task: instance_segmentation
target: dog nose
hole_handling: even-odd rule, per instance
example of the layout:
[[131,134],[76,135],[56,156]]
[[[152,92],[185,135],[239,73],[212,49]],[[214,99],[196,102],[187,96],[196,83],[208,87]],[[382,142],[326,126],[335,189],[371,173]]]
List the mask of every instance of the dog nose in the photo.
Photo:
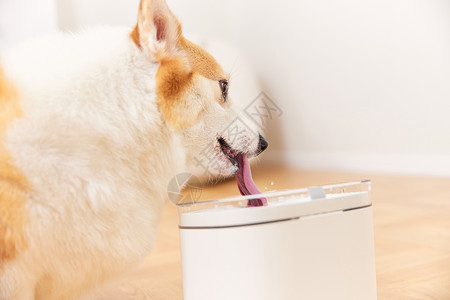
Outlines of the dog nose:
[[268,143],[264,138],[264,137],[259,134],[259,142],[257,151],[257,155],[258,155],[262,152],[268,147]]

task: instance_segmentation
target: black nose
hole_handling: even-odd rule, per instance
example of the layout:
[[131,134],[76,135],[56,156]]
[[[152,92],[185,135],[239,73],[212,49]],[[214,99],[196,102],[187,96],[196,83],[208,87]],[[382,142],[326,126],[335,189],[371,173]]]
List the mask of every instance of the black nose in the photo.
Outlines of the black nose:
[[264,139],[264,137],[259,134],[259,142],[258,146],[257,155],[264,151],[268,146],[268,142]]

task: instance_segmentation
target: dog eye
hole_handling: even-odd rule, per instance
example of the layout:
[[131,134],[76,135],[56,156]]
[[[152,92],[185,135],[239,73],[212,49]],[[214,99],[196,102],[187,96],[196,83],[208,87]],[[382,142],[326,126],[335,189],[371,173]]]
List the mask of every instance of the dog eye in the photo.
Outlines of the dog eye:
[[221,90],[224,101],[228,100],[227,99],[228,91],[228,87],[229,85],[227,80],[220,80],[219,83]]

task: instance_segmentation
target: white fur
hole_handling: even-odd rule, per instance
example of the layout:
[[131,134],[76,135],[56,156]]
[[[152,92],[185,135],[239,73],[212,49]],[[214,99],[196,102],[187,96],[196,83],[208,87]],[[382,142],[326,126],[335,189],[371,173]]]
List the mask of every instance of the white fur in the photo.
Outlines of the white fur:
[[128,268],[149,253],[154,241],[160,211],[166,198],[167,186],[161,186],[186,168],[183,151],[177,136],[161,119],[155,101],[155,73],[158,66],[148,63],[147,59],[129,39],[129,29],[102,28],[73,37],[62,35],[25,44],[2,57],[2,65],[23,94],[24,118],[16,120],[7,134],[7,145],[17,167],[22,170],[34,188],[27,201],[28,219],[27,230],[28,250],[18,260],[8,265],[0,277],[0,298],[7,299],[19,290],[24,294],[16,295],[17,300],[33,294],[37,284],[36,298],[55,299],[72,298],[100,283],[106,278]]
[[[31,183],[32,189],[26,201],[26,238],[29,246],[18,258],[8,263],[0,273],[0,299],[71,299],[79,297],[108,279],[134,266],[150,252],[154,242],[161,209],[167,197],[167,185],[172,177],[195,165],[195,157],[206,147],[210,147],[219,162],[221,174],[230,174],[236,170],[221,152],[216,140],[226,126],[238,116],[233,110],[224,108],[215,101],[210,101],[198,123],[190,128],[175,132],[163,119],[156,104],[155,77],[158,66],[129,39],[130,29],[104,27],[74,35],[61,34],[29,42],[2,54],[0,64],[21,92],[21,104],[25,117],[15,120],[7,132],[6,144],[15,164]],[[255,151],[258,141],[249,138],[250,130],[244,129],[244,134],[231,143],[234,149],[248,153]],[[198,97],[211,97],[211,90],[218,88],[218,83],[204,79],[192,97],[193,104]]]

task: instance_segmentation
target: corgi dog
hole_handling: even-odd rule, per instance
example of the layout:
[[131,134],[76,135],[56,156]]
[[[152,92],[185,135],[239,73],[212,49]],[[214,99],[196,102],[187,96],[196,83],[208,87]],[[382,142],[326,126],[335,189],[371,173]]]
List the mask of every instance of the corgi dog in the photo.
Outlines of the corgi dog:
[[[226,177],[249,167],[247,158],[255,157],[267,147],[267,143],[251,124],[240,125],[238,137],[231,138],[225,128],[240,116],[228,96],[229,78],[213,57],[200,47],[183,37],[180,23],[163,0],[141,0],[135,28],[97,28],[73,35],[59,33],[27,42],[0,53],[0,299],[75,299],[87,296],[96,288],[136,265],[149,254],[154,243],[161,211],[166,202],[168,184],[173,177],[198,165],[198,154],[206,151],[213,157],[215,167],[209,172]],[[248,176],[244,178],[240,188],[250,185]]]

